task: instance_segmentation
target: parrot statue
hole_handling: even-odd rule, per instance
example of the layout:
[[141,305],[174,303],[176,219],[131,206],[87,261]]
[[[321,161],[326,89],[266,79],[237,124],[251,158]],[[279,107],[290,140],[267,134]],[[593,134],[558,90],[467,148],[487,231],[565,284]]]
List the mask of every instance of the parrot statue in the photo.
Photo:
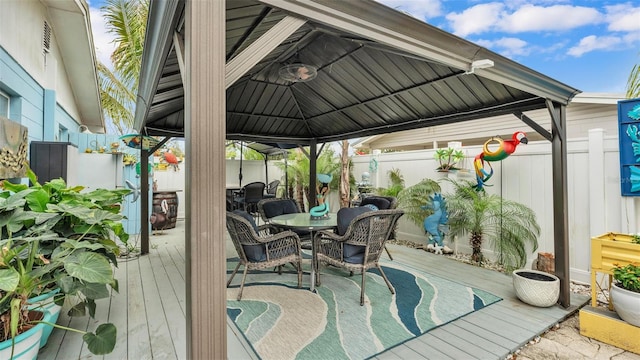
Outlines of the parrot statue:
[[[493,174],[493,169],[490,162],[500,161],[503,160],[510,155],[515,152],[516,148],[520,143],[527,144],[528,140],[524,132],[518,131],[513,134],[511,139],[505,140],[499,137],[493,137],[485,142],[481,153],[474,158],[474,166],[477,181],[476,190],[482,190],[484,183],[490,179]],[[498,148],[495,150],[488,149],[491,142],[498,142]],[[485,160],[489,166],[489,172],[485,168]]]

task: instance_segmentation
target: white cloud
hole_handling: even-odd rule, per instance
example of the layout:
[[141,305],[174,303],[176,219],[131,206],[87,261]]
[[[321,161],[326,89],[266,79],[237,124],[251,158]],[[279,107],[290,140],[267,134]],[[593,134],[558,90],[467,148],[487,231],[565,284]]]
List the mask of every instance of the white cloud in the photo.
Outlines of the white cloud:
[[511,14],[504,15],[497,27],[506,32],[515,33],[533,31],[548,31],[567,30],[598,23],[603,21],[603,15],[595,9],[586,7],[563,5],[557,5],[545,7],[532,5],[524,5]]
[[591,35],[581,39],[578,45],[571,47],[568,51],[568,55],[579,57],[586,53],[596,50],[612,50],[618,48],[623,42],[620,37],[612,36],[601,36]]
[[631,32],[640,32],[640,7],[634,7],[628,3],[626,4],[622,4],[605,7],[607,13],[606,17],[608,24],[609,22],[608,30],[612,31]]
[[453,29],[453,33],[463,37],[468,35],[482,33],[491,30],[500,19],[502,10],[504,5],[500,3],[487,3],[473,6],[460,13],[450,13],[446,15],[446,17]]
[[524,40],[512,37],[503,37],[503,38],[492,40],[478,40],[474,42],[486,48],[490,48],[504,56],[511,58],[519,56],[525,56],[530,54],[533,49],[531,45]]
[[540,6],[529,4],[518,4],[516,9],[513,4],[506,5],[501,3],[492,2],[473,6],[460,13],[450,13],[445,17],[449,21],[454,33],[460,36],[464,36],[492,31],[499,31],[511,33],[568,30],[584,26],[596,24],[604,21],[604,15],[595,9],[586,7],[564,5]]
[[421,1],[413,0],[377,0],[387,6],[404,12],[414,17],[423,21],[435,17],[442,15],[441,0],[419,0]]
[[110,57],[115,49],[115,45],[113,42],[113,36],[106,31],[104,19],[99,9],[94,7],[90,7],[90,15],[94,44],[96,51],[96,55],[98,60],[106,65],[110,68],[112,68],[112,64]]

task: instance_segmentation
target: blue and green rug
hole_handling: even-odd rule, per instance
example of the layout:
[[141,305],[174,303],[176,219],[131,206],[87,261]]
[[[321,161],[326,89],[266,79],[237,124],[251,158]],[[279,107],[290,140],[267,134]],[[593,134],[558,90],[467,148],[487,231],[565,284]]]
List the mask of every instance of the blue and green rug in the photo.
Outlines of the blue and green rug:
[[[336,268],[322,267],[321,284],[314,293],[308,290],[310,278],[307,271],[303,276],[303,289],[297,289],[297,275],[290,264],[282,275],[270,271],[249,273],[241,301],[236,301],[243,268],[237,274],[227,292],[227,313],[262,359],[363,359],[373,356],[449,322],[501,300],[488,292],[462,285],[392,261],[385,261],[382,268],[397,292],[392,296],[378,270],[370,270],[367,274],[365,298],[365,306],[359,306],[361,274],[350,275],[346,271]],[[227,266],[229,275],[237,263],[237,259],[228,259]]]

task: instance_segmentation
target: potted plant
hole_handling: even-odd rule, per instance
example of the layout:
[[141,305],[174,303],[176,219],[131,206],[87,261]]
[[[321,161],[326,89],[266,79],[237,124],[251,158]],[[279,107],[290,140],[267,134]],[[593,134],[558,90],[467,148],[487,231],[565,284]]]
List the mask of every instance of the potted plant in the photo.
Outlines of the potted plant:
[[437,171],[442,172],[447,172],[451,170],[459,170],[454,166],[459,162],[464,159],[465,155],[462,150],[458,150],[451,148],[447,148],[445,149],[439,149],[434,153],[434,157],[439,163],[439,167],[437,167]]
[[117,266],[118,240],[126,243],[128,237],[121,224],[123,216],[119,214],[119,205],[129,190],[97,190],[81,194],[83,187],[67,187],[63,179],[53,180],[43,185],[39,184],[34,173],[28,169],[27,174],[33,186],[2,182],[3,190],[0,194],[0,329],[8,329],[0,339],[11,343],[12,354],[20,331],[35,324],[53,326],[82,333],[89,350],[95,354],[107,354],[115,347],[116,329],[113,324],[102,324],[92,333],[60,326],[39,318],[28,318],[29,310],[39,310],[28,303],[29,299],[58,287],[60,294],[55,297],[55,302],[60,305],[65,301],[71,304],[70,315],[84,315],[89,309],[89,315],[94,317],[96,306],[95,300],[109,296],[109,286],[117,291],[118,285],[111,266]]
[[632,325],[640,327],[640,263],[630,263],[623,266],[618,264],[614,264],[613,273],[614,282],[611,287],[610,296],[615,310],[621,319]]

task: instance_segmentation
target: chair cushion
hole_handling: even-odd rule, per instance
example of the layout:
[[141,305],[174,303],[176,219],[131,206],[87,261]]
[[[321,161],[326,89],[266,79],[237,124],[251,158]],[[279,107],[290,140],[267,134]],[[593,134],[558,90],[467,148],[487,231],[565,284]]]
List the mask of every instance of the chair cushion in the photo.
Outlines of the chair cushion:
[[[267,260],[266,255],[266,249],[264,243],[259,245],[243,245],[243,248],[248,260],[252,262],[261,262]],[[243,217],[251,224],[256,232],[258,232],[258,228],[253,217],[245,211],[239,210],[234,210],[233,213]]]
[[390,205],[391,205],[390,201],[384,198],[376,196],[369,196],[371,197],[366,197],[362,200],[361,205],[362,206],[369,204],[371,204],[375,205],[378,209],[383,210],[389,209]]
[[243,245],[243,248],[248,260],[252,262],[262,262],[267,260],[266,253],[266,249],[264,244],[259,245]]
[[257,234],[258,230],[258,227],[254,219],[250,214],[245,211],[241,210],[234,210],[233,213],[243,217],[244,218],[251,224],[256,232]]
[[342,236],[345,234],[348,227],[351,221],[356,217],[371,210],[367,207],[361,206],[362,207],[346,208],[342,208],[338,211],[337,216],[337,231],[338,235]]
[[285,214],[298,213],[297,206],[293,200],[282,200],[280,201],[271,201],[263,203],[263,210],[267,218],[273,218],[273,217]]
[[363,206],[368,208],[372,210],[372,211],[376,211],[380,209],[375,205],[373,204],[366,204],[364,205]]

